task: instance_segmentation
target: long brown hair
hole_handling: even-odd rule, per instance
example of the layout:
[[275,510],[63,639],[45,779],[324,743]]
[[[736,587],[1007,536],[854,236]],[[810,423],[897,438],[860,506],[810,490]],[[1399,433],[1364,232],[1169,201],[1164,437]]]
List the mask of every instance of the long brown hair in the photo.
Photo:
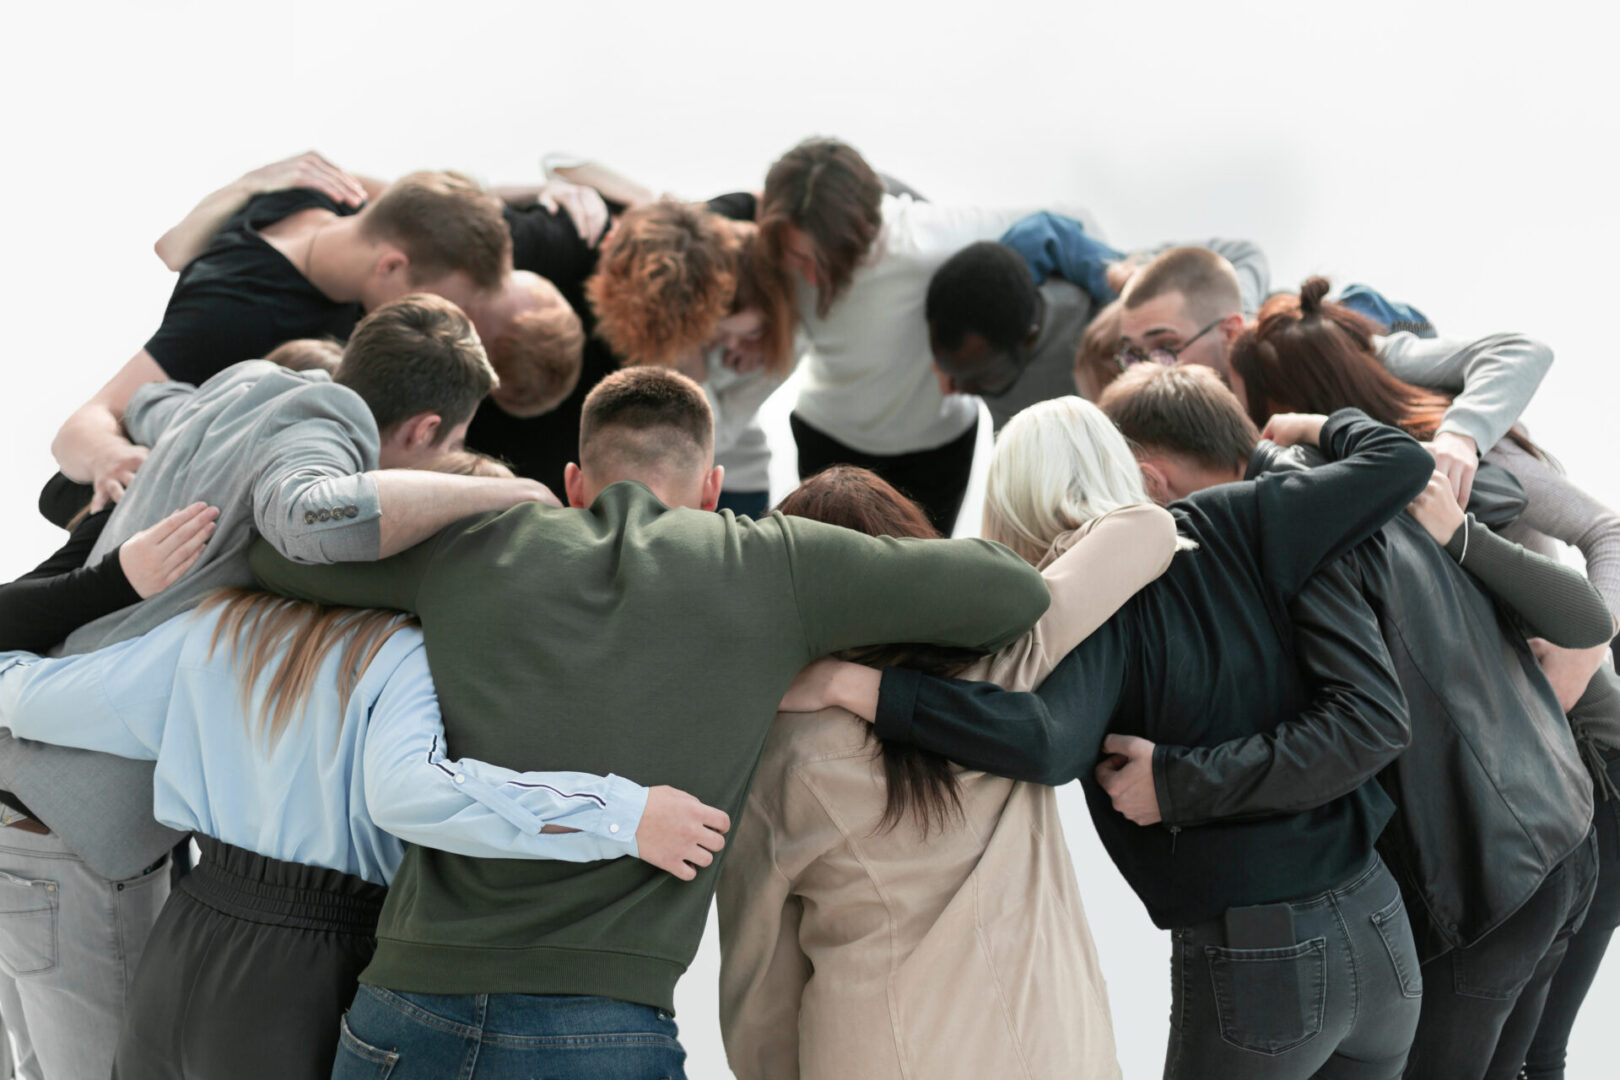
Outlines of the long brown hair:
[[732,223],[741,240],[738,252],[736,290],[730,313],[735,314],[748,310],[757,310],[762,316],[761,336],[766,370],[775,375],[787,376],[795,364],[794,341],[796,321],[792,298],[792,287],[779,266],[770,262],[765,253],[763,240],[758,228],[750,223]]
[[837,139],[818,137],[805,140],[778,159],[769,170],[759,208],[759,223],[769,263],[782,268],[782,231],[788,225],[802,230],[815,245],[818,276],[817,314],[824,318],[837,298],[846,290],[856,270],[869,251],[882,225],[883,182],[856,150]]
[[[776,507],[783,513],[835,525],[871,535],[938,540],[939,535],[922,510],[876,474],[860,467],[836,465],[806,480]],[[956,772],[944,757],[914,746],[880,741],[878,753],[883,757],[887,791],[885,809],[877,830],[889,831],[910,815],[926,834],[935,825],[942,827],[961,815],[960,785]],[[899,644],[864,647],[839,653],[840,658],[876,667],[904,666],[941,676],[955,675],[983,654],[965,649],[919,644]]]
[[[214,591],[199,604],[196,612],[221,611],[209,648],[210,659],[221,644],[227,642],[239,676],[240,706],[253,738],[264,740],[266,755],[273,751],[310,694],[315,678],[328,654],[341,642],[338,687],[341,713],[365,670],[396,631],[417,622],[413,617],[397,612],[321,606],[235,587]],[[274,663],[268,690],[258,711],[252,709],[252,690]]]
[[[1373,338],[1386,328],[1343,305],[1324,299],[1331,285],[1326,277],[1314,276],[1306,280],[1298,294],[1275,294],[1262,305],[1255,327],[1235,340],[1229,362],[1243,383],[1246,408],[1257,425],[1263,427],[1272,414],[1282,412],[1329,413],[1344,407],[1356,407],[1378,422],[1398,427],[1421,441],[1433,440],[1453,399],[1448,395],[1415,386],[1394,377],[1379,360]],[[1507,436],[1532,454],[1543,455],[1520,428],[1514,427]]]

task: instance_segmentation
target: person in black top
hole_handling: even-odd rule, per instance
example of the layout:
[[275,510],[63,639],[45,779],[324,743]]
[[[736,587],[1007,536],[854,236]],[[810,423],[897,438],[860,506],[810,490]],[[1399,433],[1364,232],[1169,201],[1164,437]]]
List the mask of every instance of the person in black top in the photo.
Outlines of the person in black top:
[[[1174,932],[1173,1018],[1166,1077],[1305,1077],[1316,1075],[1399,1077],[1420,1010],[1411,980],[1418,962],[1398,886],[1373,849],[1394,808],[1371,776],[1399,754],[1408,739],[1404,703],[1374,618],[1363,599],[1318,579],[1319,569],[1376,530],[1424,489],[1433,462],[1417,442],[1350,409],[1331,418],[1280,418],[1276,434],[1286,441],[1317,442],[1330,463],[1319,470],[1215,487],[1170,506],[1182,536],[1196,544],[1059,664],[1040,690],[1040,711],[994,686],[928,678],[912,671],[854,672],[821,661],[834,689],[821,700],[876,719],[878,735],[918,745],[967,766],[1022,780],[1052,784],[1081,779],[1102,842],[1157,924]],[[1141,483],[1129,446],[1094,406],[1075,397],[1039,403],[1008,422],[992,462],[986,533],[1036,559],[1057,536],[1112,506],[1109,486]],[[1321,701],[1341,729],[1358,732],[1311,763],[1318,804],[1292,812],[1181,827],[1160,825],[1157,805],[1138,801],[1127,819],[1109,797],[1155,790],[1157,761],[1114,757],[1135,736],[1174,746],[1211,747],[1291,721]],[[1313,607],[1294,611],[1302,594],[1316,594]],[[826,677],[813,668],[802,680],[813,687]],[[791,692],[784,708],[805,707]]]
[[[1412,1077],[1515,1077],[1525,1058],[1548,985],[1586,908],[1595,878],[1591,786],[1560,702],[1531,651],[1525,632],[1575,650],[1604,644],[1614,624],[1602,597],[1580,572],[1503,540],[1459,508],[1444,474],[1436,472],[1420,501],[1323,572],[1370,600],[1407,701],[1412,725],[1412,745],[1379,775],[1398,812],[1378,847],[1399,881],[1412,917],[1425,986],[1421,1019],[1405,1072]],[[1109,387],[1098,402],[1136,449],[1146,475],[1228,481],[1303,468],[1302,458],[1262,441],[1234,395],[1207,368],[1136,365]],[[1319,800],[1312,766],[1335,744],[1356,745],[1354,730],[1313,724],[1303,717],[1270,733],[1208,750],[1161,746],[1152,752],[1162,817],[1181,822],[1292,810]],[[1471,508],[1505,526],[1525,507],[1523,491],[1506,471],[1483,462],[1472,486]],[[1314,602],[1308,591],[1295,607]]]
[[133,391],[141,385],[166,379],[200,383],[234,362],[260,358],[287,339],[346,335],[364,311],[413,291],[432,291],[462,306],[499,287],[510,266],[510,243],[497,200],[472,181],[456,174],[424,172],[406,176],[359,212],[318,190],[303,188],[257,195],[236,211],[182,271],[159,328],[137,354],[93,397],[66,421],[53,442],[52,450],[67,480],[92,486],[96,508],[118,498],[146,455],[119,433],[119,418]]

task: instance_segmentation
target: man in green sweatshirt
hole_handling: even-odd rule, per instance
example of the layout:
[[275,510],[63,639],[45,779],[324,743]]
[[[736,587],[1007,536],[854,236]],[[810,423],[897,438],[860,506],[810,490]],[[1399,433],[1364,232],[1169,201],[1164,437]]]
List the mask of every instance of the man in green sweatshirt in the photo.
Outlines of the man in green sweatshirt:
[[[579,463],[566,471],[570,509],[529,506],[463,520],[409,551],[378,563],[332,567],[294,564],[262,544],[253,553],[254,570],[271,590],[326,603],[408,610],[419,614],[453,752],[517,768],[619,773],[644,784],[671,784],[732,815],[739,813],[781,695],[806,662],[837,650],[874,643],[921,642],[994,650],[1029,629],[1048,604],[1041,577],[1005,548],[980,540],[895,541],[774,514],[758,522],[713,512],[723,472],[712,464],[712,418],[700,387],[674,372],[637,367],[616,373],[592,391],[582,414]],[[378,927],[378,950],[345,1023],[335,1077],[377,1075],[378,1064],[393,1063],[392,1078],[574,1075],[605,1078],[685,1075],[672,1019],[674,986],[696,952],[720,866],[717,858],[686,882],[631,860],[583,864],[475,859],[411,847],[395,881]]]

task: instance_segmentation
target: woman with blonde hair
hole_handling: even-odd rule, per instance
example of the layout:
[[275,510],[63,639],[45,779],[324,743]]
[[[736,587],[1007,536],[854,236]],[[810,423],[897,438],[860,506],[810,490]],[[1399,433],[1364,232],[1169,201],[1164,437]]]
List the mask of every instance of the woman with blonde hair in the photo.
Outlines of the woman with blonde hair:
[[[810,698],[873,720],[879,738],[913,744],[963,765],[1024,781],[1056,785],[1080,778],[1101,840],[1157,925],[1173,931],[1172,1019],[1166,1077],[1309,1077],[1326,1068],[1355,1068],[1359,1077],[1398,1077],[1418,1019],[1419,1001],[1407,991],[1416,953],[1397,884],[1372,847],[1393,808],[1373,776],[1406,745],[1404,701],[1364,599],[1344,596],[1332,626],[1295,621],[1293,603],[1322,565],[1371,534],[1426,487],[1433,461],[1411,438],[1349,409],[1331,418],[1296,416],[1273,421],[1274,440],[1316,443],[1330,463],[1310,472],[1216,485],[1171,505],[1182,552],[1062,659],[1034,695],[892,667],[879,672],[831,661],[801,677]],[[1076,397],[1038,403],[1014,418],[1002,432],[991,469],[985,531],[1033,560],[1060,551],[1068,533],[1143,498],[1140,473],[1128,444],[1097,407]],[[1260,737],[1309,713],[1338,726],[1355,746],[1305,762],[1316,788],[1296,812],[1244,816],[1241,791],[1228,792],[1218,821],[1179,819],[1176,794],[1218,780],[1221,753],[1287,753]]]
[[170,827],[194,833],[204,855],[200,867],[182,880],[161,913],[132,981],[114,1075],[129,1078],[327,1077],[340,1039],[340,1018],[372,953],[380,906],[408,841],[481,857],[587,861],[633,855],[682,875],[720,846],[719,832],[693,827],[708,809],[673,789],[646,790],[622,778],[558,772],[521,772],[449,757],[420,629],[401,613],[320,607],[260,593],[225,589],[145,635],[91,653],[51,660],[20,652],[0,653],[0,723],[17,736],[155,761],[154,817]]
[[[939,1076],[1118,1078],[1109,1004],[1051,788],[960,770],[937,755],[896,743],[873,743],[869,730],[835,707],[810,716],[782,715],[771,733],[720,888],[722,1023],[730,1065],[740,1079]],[[1138,482],[1133,500],[1119,499],[1087,526],[1071,532],[1043,568],[1053,604],[1030,634],[990,658],[916,645],[857,651],[850,659],[993,679],[1018,688],[1034,687],[1072,647],[1168,565],[1177,540],[1169,514],[1146,501]],[[807,480],[778,507],[779,511],[883,536],[938,538],[921,509],[868,470],[837,465]]]

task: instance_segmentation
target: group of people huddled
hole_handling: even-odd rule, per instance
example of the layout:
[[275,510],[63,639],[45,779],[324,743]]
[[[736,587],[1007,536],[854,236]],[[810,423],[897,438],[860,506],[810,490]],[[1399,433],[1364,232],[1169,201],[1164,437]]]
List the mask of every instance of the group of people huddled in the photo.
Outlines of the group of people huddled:
[[[1230,238],[1111,248],[1081,210],[945,207],[877,172],[848,144],[816,137],[784,153],[755,191],[695,202],[655,193],[593,161],[548,158],[546,184],[488,190],[458,172],[366,180],[313,153],[262,168],[208,196],[156,246],[178,278],[156,333],[59,431],[39,511],[68,532],[59,552],[0,590],[0,1010],[18,1078],[671,1078],[685,1075],[672,998],[719,896],[722,1036],[738,1078],[1118,1077],[1113,1018],[1054,793],[1078,779],[1103,846],[1173,948],[1167,1078],[1562,1078],[1566,1044],[1620,914],[1620,686],[1610,652],[1620,610],[1620,517],[1574,486],[1518,421],[1553,357],[1521,334],[1445,339],[1416,307],[1318,278],[1275,294],[1259,248]],[[772,508],[761,404],[794,373],[799,486]],[[996,428],[980,539],[951,539],[973,462],[982,399]],[[1555,541],[1581,550],[1585,574],[1558,560]]]

